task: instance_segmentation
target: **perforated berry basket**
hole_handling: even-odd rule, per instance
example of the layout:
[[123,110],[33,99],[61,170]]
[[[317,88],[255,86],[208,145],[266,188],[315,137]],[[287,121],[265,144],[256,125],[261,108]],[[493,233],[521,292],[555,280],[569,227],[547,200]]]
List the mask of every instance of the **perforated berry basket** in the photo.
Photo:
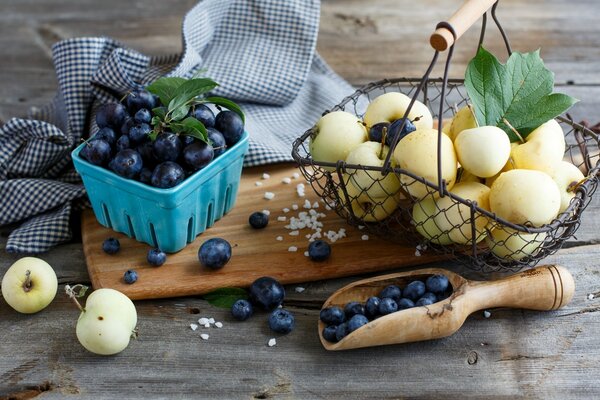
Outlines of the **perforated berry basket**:
[[[437,135],[437,179],[428,179],[392,164],[391,156],[399,140],[399,134],[392,140],[384,166],[367,166],[349,163],[343,160],[336,162],[322,162],[314,158],[310,150],[310,143],[318,134],[315,128],[310,129],[294,142],[292,153],[305,177],[319,196],[352,226],[364,226],[365,230],[388,240],[414,244],[418,252],[428,249],[450,255],[469,268],[491,278],[501,274],[512,273],[535,266],[540,260],[557,251],[567,239],[573,236],[580,224],[582,214],[597,187],[600,168],[600,144],[598,135],[574,121],[568,114],[556,118],[565,135],[565,151],[563,160],[570,162],[580,170],[584,177],[573,190],[574,195],[567,208],[549,223],[537,226],[529,223],[515,224],[495,214],[471,200],[462,197],[449,190],[441,173],[443,160],[441,151],[444,122],[453,117],[457,110],[470,102],[463,80],[449,79],[448,72],[455,41],[482,15],[483,21],[479,45],[483,42],[486,25],[487,11],[491,6],[491,14],[504,40],[509,56],[511,52],[510,44],[495,14],[497,2],[491,0],[469,1],[447,22],[439,23],[430,43],[436,49],[431,63],[422,78],[386,79],[371,83],[359,89],[323,115],[336,111],[347,111],[362,120],[370,102],[384,93],[399,92],[409,96],[411,100],[401,122],[400,132],[417,98],[431,110]],[[429,77],[440,53],[448,49],[443,78],[435,79]],[[351,184],[361,179],[373,182],[366,188]],[[463,169],[458,168],[457,182],[468,178]],[[418,197],[414,195],[417,185],[420,193]]]
[[248,133],[244,132],[242,138],[234,145],[204,168],[190,176],[177,186],[167,189],[156,188],[139,182],[121,177],[109,170],[91,164],[82,159],[79,154],[85,143],[76,148],[72,153],[75,168],[81,176],[96,217],[100,224],[167,252],[177,252],[193,241],[195,237],[210,227],[234,206],[239,186],[244,156],[248,148]]

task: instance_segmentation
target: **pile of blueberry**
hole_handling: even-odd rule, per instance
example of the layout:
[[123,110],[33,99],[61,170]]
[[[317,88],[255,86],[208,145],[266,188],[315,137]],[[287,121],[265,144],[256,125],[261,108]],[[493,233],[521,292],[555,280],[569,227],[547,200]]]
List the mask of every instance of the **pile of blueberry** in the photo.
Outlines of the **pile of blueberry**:
[[362,326],[379,317],[414,307],[431,305],[450,296],[452,289],[446,276],[442,275],[432,275],[424,282],[419,280],[411,281],[404,289],[396,285],[390,285],[386,287],[376,296],[371,297],[363,304],[356,302],[348,302],[343,309],[337,306],[321,309],[320,318],[326,325],[322,332],[323,337],[330,342],[337,342]]
[[[166,253],[158,248],[151,248],[147,253],[147,262],[151,265],[157,267],[162,266],[166,261],[167,257]],[[105,239],[102,245],[102,248],[104,252],[110,255],[113,255],[119,252],[121,247],[120,242],[117,238],[110,237]],[[134,270],[127,270],[124,274],[123,278],[126,284],[131,284],[135,283],[138,279],[138,273]]]
[[244,122],[236,112],[224,110],[215,115],[212,109],[204,104],[194,104],[185,117],[191,117],[203,124],[207,132],[207,140],[203,141],[193,136],[164,129],[157,130],[151,127],[157,116],[153,110],[165,110],[167,105],[163,105],[158,97],[143,89],[137,89],[127,94],[122,103],[110,103],[101,105],[96,112],[96,124],[100,129],[86,144],[79,155],[92,164],[107,168],[122,177],[135,180],[159,188],[168,188],[176,186],[193,173],[205,167],[215,158],[239,141],[244,131]]
[[254,312],[254,308],[258,308],[267,311],[271,311],[268,320],[269,328],[277,333],[286,334],[292,331],[295,325],[295,319],[292,313],[282,308],[278,307],[282,305],[285,295],[285,291],[283,286],[276,280],[270,277],[261,277],[254,281],[249,288],[249,300],[242,299],[238,300],[232,305],[231,312],[233,317],[238,320],[244,321],[251,317]]

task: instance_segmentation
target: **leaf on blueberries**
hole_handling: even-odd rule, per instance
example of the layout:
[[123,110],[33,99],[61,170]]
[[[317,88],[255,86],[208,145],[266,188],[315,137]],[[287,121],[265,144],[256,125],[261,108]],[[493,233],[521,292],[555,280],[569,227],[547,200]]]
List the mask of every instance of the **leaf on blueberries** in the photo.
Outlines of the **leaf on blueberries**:
[[153,116],[154,115],[158,117],[162,120],[164,120],[166,116],[167,110],[165,107],[159,107],[152,109]]
[[211,304],[211,305],[222,308],[231,308],[234,303],[238,300],[243,299],[248,299],[248,294],[244,289],[232,287],[225,288],[220,288],[213,291],[204,295],[203,298]]
[[190,101],[201,95],[206,93],[218,86],[218,84],[212,80],[207,78],[197,78],[195,79],[191,79],[186,81],[178,87],[174,95],[174,96],[168,104],[168,111],[172,116],[173,119],[178,119],[174,117],[175,114],[180,115],[184,112],[181,110],[187,106],[187,109],[182,118],[189,112]]
[[503,122],[505,118],[524,138],[542,124],[568,110],[578,100],[567,95],[558,93],[552,93],[554,86],[554,74],[545,67],[538,50],[528,53],[513,52],[506,64],[501,64],[497,58],[481,46],[476,56],[470,61],[465,74],[465,84],[469,96],[474,106],[477,122],[482,126],[486,125],[497,126],[504,130],[508,135],[512,142],[519,141],[519,137]]
[[209,97],[205,98],[203,102],[208,102],[220,106],[224,107],[236,113],[241,117],[243,122],[245,123],[245,118],[244,114],[239,106],[234,102],[225,98],[213,96],[214,97]]
[[186,82],[186,78],[174,77],[161,77],[146,87],[146,90],[153,94],[158,95],[163,105],[168,105],[176,94],[177,90],[182,84]]
[[179,122],[173,122],[169,125],[172,131],[178,134],[182,134],[194,137],[205,142],[209,141],[208,140],[208,133],[206,128],[203,123],[193,117],[189,117]]

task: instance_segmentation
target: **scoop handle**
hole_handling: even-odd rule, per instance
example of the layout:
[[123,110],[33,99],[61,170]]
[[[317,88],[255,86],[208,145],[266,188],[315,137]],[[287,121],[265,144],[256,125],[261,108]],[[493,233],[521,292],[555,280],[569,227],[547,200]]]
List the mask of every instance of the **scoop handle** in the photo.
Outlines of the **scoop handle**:
[[451,25],[455,32],[456,38],[448,28],[441,26],[430,36],[430,43],[433,48],[438,51],[444,51],[454,44],[455,40],[461,37],[488,9],[492,7],[497,0],[466,0],[461,6],[445,23]]
[[484,282],[469,282],[468,304],[473,308],[471,312],[483,309],[497,307],[506,307],[539,310],[556,310],[569,303],[573,296],[575,287],[574,279],[566,268],[556,265],[548,265],[535,268],[501,280]]

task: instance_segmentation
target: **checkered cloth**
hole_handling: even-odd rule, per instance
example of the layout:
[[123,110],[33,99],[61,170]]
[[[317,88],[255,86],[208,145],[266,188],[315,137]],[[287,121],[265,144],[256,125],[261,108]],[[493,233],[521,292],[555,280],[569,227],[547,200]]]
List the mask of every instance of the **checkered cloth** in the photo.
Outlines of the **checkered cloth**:
[[0,128],[0,225],[20,223],[8,238],[6,250],[10,252],[40,253],[71,238],[69,221],[73,211],[89,206],[84,187],[73,168],[70,152],[86,136],[97,129],[92,122],[94,105],[114,100],[132,88],[146,84],[163,75],[190,77],[201,68],[207,68],[206,74],[221,84],[214,94],[238,101],[247,115],[246,128],[250,135],[250,148],[244,164],[250,166],[291,160],[291,142],[324,112],[353,90],[351,86],[337,76],[315,52],[320,8],[319,0],[203,0],[188,12],[183,23],[183,55],[148,57],[107,38],[79,38],[62,41],[53,46],[53,58],[58,79],[59,90],[53,102],[44,108],[32,110],[26,119],[13,118]]

